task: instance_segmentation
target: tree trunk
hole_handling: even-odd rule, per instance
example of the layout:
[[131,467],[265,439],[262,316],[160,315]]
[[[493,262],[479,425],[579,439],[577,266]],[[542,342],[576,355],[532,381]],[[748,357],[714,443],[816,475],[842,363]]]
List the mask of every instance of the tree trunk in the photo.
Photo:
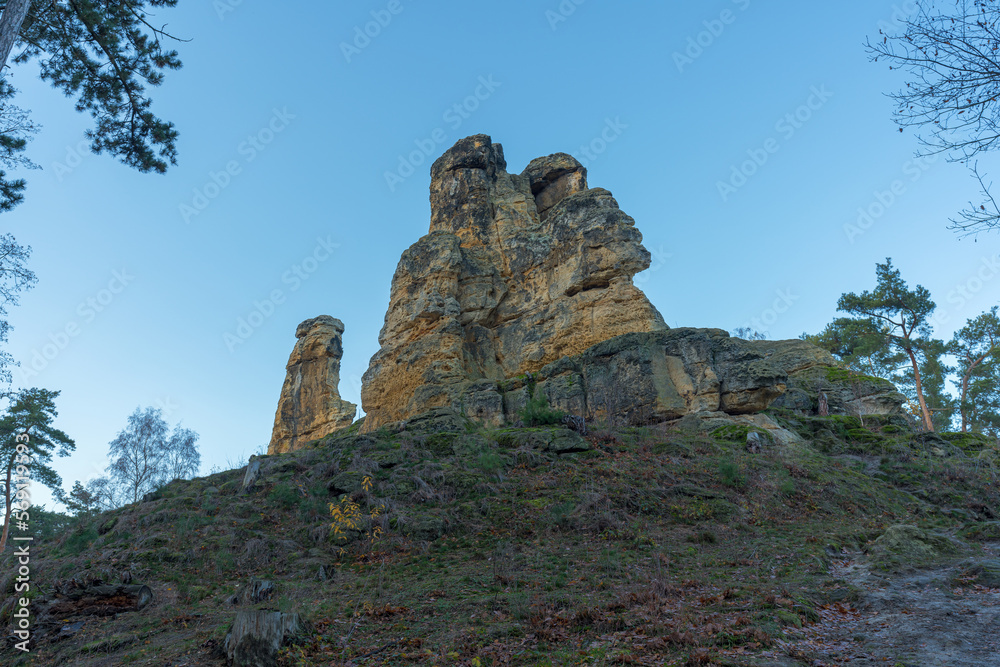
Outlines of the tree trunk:
[[46,611],[60,617],[80,615],[109,616],[126,611],[136,611],[141,610],[153,601],[153,594],[150,588],[143,584],[105,584],[79,585],[76,581],[62,582],[55,589],[57,600],[47,607]]
[[231,664],[240,665],[275,665],[278,652],[281,647],[313,632],[313,627],[298,614],[274,612],[263,610],[239,611],[224,642],[224,649]]
[[12,500],[12,471],[17,453],[16,447],[11,456],[7,466],[7,474],[5,492],[5,512],[2,536],[0,536],[0,555],[4,551],[9,535],[10,517],[12,512],[12,508],[11,504]]
[[993,350],[991,347],[990,351],[980,357],[973,362],[970,357],[966,357],[966,361],[972,361],[968,369],[962,379],[961,392],[960,412],[962,420],[961,432],[966,433],[968,423],[966,409],[966,404],[969,381],[973,372],[979,364],[985,360]]
[[922,386],[922,382],[916,357],[912,351],[907,348],[906,353],[910,358],[914,372],[915,388],[918,400],[922,413],[924,425],[928,432],[934,432],[934,427],[931,415],[926,403],[923,393]]
[[8,0],[0,19],[0,75],[2,75],[2,70],[5,66],[31,4],[31,0]]
[[971,368],[970,371],[966,373],[962,379],[961,390],[960,404],[959,406],[961,418],[961,432],[966,433],[968,428],[967,407],[966,403],[968,391],[969,380],[971,373]]

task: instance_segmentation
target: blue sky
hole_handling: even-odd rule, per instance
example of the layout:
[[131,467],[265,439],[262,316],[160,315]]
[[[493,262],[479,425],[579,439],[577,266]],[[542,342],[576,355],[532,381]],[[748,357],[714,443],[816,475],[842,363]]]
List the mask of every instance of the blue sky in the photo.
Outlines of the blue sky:
[[20,103],[44,128],[27,153],[45,169],[28,173],[27,201],[0,219],[0,228],[34,249],[30,264],[40,281],[11,312],[15,384],[61,390],[59,426],[77,441],[77,454],[56,464],[68,487],[103,471],[108,444],[137,406],[161,406],[169,420],[200,432],[204,469],[237,463],[267,443],[297,323],[323,313],[345,322],[341,394],[360,404],[360,377],[375,352],[398,256],[428,230],[429,163],[461,137],[482,132],[504,145],[510,171],[519,171],[534,157],[562,151],[586,160],[591,186],[608,188],[643,233],[654,266],[636,279],[671,326],[734,328],[755,322],[774,339],[818,331],[833,318],[839,294],[873,287],[875,263],[891,255],[907,280],[930,288],[943,314],[936,333],[941,338],[998,301],[1000,281],[991,282],[997,235],[961,240],[946,228],[948,219],[978,193],[965,168],[944,161],[914,161],[915,137],[894,128],[887,92],[903,85],[899,73],[869,61],[862,44],[908,9],[906,0],[849,0],[838,3],[744,0],[655,3],[578,0],[494,3],[386,1],[270,4],[204,0],[161,11],[158,21],[189,41],[177,46],[185,66],[153,91],[155,110],[179,129],[179,163],[164,176],[138,174],[81,144],[90,119],[73,111],[71,101],[38,80],[34,64],[13,71]]

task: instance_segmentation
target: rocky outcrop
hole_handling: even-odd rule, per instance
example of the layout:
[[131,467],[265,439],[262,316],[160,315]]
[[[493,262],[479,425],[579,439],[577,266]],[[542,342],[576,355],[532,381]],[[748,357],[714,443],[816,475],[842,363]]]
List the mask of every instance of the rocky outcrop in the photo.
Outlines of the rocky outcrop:
[[546,366],[533,375],[513,379],[496,386],[499,400],[491,399],[489,387],[481,386],[466,401],[474,406],[469,415],[487,422],[496,421],[491,409],[498,403],[503,406],[502,421],[513,422],[527,403],[529,391],[541,391],[554,408],[589,419],[613,420],[630,425],[674,420],[692,414],[754,415],[770,407],[782,407],[815,414],[819,391],[828,392],[831,414],[850,414],[859,405],[869,406],[869,414],[901,414],[904,399],[890,383],[867,377],[855,383],[839,379],[847,374],[830,354],[802,340],[772,341],[745,341],[718,329],[677,328],[666,331],[622,335],[594,346],[579,355],[568,357]]
[[[493,426],[516,424],[531,395],[540,391],[551,407],[569,414],[573,424],[596,419],[631,424],[671,421],[695,414],[700,429],[725,419],[772,434],[771,441],[792,441],[776,423],[754,421],[760,412],[772,406],[810,414],[902,414],[903,397],[889,382],[844,371],[830,354],[804,341],[744,341],[717,329],[669,329],[658,311],[632,283],[633,276],[651,265],[639,231],[607,190],[588,187],[586,169],[573,157],[562,153],[532,160],[520,175],[507,173],[502,147],[483,134],[460,140],[431,166],[430,231],[403,253],[392,280],[389,305],[379,337],[380,346],[362,379],[363,430],[410,428],[463,429],[465,417]],[[278,410],[269,454],[289,451],[351,424],[356,406],[341,400],[337,392],[343,324],[323,316],[300,324]]]
[[535,376],[516,379],[501,386],[506,420],[513,421],[526,403],[533,386],[544,394],[552,407],[591,419],[613,420],[633,424],[667,421],[697,412],[721,412],[729,414],[751,414],[765,409],[786,390],[787,373],[749,342],[731,337],[723,330],[680,328],[666,331],[623,335],[594,346],[579,355],[565,358],[543,368]]
[[901,415],[907,399],[891,381],[864,375],[842,368],[833,356],[824,350],[801,340],[785,341],[754,341],[750,344],[772,356],[775,362],[785,369],[789,377],[785,393],[774,402],[773,406],[809,413],[817,412],[820,393],[826,397],[830,414],[867,415]]
[[338,389],[344,325],[340,320],[325,315],[301,322],[296,331],[297,340],[286,366],[286,377],[279,400],[268,453],[274,454],[297,450],[307,443],[351,425],[355,416],[357,406],[340,398]]
[[533,160],[520,176],[507,173],[502,147],[483,134],[461,140],[434,163],[431,172],[431,220],[429,233],[404,252],[392,281],[389,306],[379,338],[380,347],[363,378],[362,404],[366,414],[365,431],[442,407],[463,411],[487,401],[492,421],[501,421],[504,410],[496,383],[512,377],[536,371],[564,357],[579,354],[596,344],[625,333],[662,331],[668,328],[657,310],[631,281],[634,275],[650,266],[650,255],[641,244],[641,235],[607,189],[588,188],[585,168],[568,154],[558,154]]

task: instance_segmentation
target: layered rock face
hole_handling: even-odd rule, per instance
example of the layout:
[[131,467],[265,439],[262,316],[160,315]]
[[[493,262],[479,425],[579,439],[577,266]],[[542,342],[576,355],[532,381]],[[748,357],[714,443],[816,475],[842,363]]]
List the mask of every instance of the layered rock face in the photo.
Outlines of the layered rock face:
[[588,188],[585,168],[568,154],[558,154],[533,160],[519,176],[507,173],[502,147],[483,134],[462,139],[431,167],[431,231],[403,253],[392,282],[389,306],[379,338],[380,347],[363,378],[362,395],[366,431],[440,407],[464,412],[477,405],[490,422],[499,423],[504,415],[503,399],[497,388],[499,380],[537,371],[566,356],[577,355],[596,344],[626,333],[667,331],[667,327],[658,311],[631,282],[634,275],[650,266],[650,255],[641,244],[641,235],[607,189]]
[[635,425],[673,420],[692,414],[751,415],[772,407],[783,407],[805,413],[815,413],[820,392],[826,393],[831,414],[902,414],[903,397],[891,383],[873,378],[851,379],[829,353],[802,340],[750,341],[730,337],[724,330],[679,328],[667,331],[622,335],[546,366],[530,377],[518,378],[499,384],[494,391],[500,400],[491,399],[489,387],[480,387],[480,399],[469,412],[485,421],[494,421],[493,408],[498,402],[503,408],[502,420],[515,423],[532,387],[544,394],[552,407],[588,419],[600,419]]
[[325,315],[302,322],[296,329],[297,340],[286,366],[286,376],[277,408],[272,436],[268,449],[270,455],[299,449],[309,442],[323,437],[352,423],[356,413],[356,405],[341,399],[339,394],[340,364],[343,355],[342,340],[344,325],[340,320]]

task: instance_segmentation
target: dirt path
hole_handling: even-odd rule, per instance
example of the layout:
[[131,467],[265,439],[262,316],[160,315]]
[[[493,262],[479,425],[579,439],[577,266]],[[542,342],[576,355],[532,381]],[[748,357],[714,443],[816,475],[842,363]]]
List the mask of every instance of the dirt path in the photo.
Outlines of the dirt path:
[[[968,560],[952,566],[893,575],[872,572],[863,553],[851,553],[833,562],[830,576],[861,589],[861,599],[849,605],[836,604],[822,610],[819,622],[789,633],[789,637],[772,655],[770,665],[797,665],[884,664],[909,667],[981,667],[1000,666],[1000,589],[971,585],[953,585],[954,578],[973,564]],[[997,558],[1000,545],[994,545],[974,560]]]

